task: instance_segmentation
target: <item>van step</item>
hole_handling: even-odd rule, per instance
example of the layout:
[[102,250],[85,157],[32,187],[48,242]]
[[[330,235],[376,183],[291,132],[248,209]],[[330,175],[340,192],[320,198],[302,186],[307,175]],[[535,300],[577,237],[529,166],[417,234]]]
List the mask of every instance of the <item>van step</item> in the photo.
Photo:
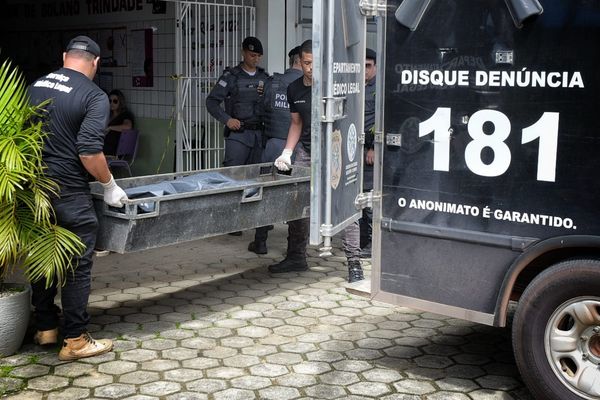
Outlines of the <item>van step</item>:
[[369,298],[371,297],[371,279],[365,279],[357,282],[346,284],[346,291],[351,294]]

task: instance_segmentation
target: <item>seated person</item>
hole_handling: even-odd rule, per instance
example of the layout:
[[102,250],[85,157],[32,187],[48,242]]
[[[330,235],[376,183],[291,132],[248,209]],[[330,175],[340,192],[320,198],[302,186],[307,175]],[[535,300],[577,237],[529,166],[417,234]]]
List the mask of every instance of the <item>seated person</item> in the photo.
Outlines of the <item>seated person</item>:
[[116,89],[109,92],[110,110],[110,121],[107,128],[108,132],[105,137],[103,153],[106,155],[111,156],[115,156],[120,137],[120,133],[124,130],[133,129],[134,125],[134,118],[132,113],[127,108],[124,95],[120,90]]

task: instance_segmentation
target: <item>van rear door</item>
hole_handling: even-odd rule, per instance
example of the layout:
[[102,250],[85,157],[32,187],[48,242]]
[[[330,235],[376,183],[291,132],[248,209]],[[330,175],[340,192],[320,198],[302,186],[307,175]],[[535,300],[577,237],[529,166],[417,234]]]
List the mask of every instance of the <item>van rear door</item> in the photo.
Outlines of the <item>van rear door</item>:
[[324,254],[329,253],[331,237],[360,217],[362,206],[355,201],[362,190],[362,171],[363,147],[360,142],[363,130],[364,72],[366,25],[366,17],[362,15],[358,1],[326,0],[314,0],[313,5],[313,40],[312,137],[311,158],[313,162],[311,196],[311,226],[310,243],[314,245],[324,242]]

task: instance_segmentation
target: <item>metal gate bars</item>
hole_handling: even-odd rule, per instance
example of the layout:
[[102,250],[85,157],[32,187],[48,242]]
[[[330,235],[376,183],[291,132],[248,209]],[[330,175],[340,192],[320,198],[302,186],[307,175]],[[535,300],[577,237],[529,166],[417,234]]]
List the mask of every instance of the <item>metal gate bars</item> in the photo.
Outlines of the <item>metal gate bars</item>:
[[222,125],[210,116],[205,106],[205,99],[225,67],[237,65],[241,60],[241,43],[246,36],[255,34],[255,0],[186,1],[176,0],[176,7],[176,107],[177,111],[176,124],[176,172],[222,167],[224,142]]

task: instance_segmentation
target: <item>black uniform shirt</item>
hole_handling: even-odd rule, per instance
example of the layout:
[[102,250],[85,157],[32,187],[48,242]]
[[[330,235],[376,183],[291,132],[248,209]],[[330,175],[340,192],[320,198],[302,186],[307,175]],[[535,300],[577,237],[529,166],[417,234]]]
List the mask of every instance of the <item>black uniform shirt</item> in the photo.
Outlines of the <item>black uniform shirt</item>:
[[39,104],[46,100],[51,99],[50,105],[46,106],[48,113],[47,130],[50,134],[46,137],[43,153],[43,159],[48,168],[47,175],[58,183],[62,193],[77,192],[89,192],[88,174],[80,160],[79,155],[95,154],[103,152],[104,134],[109,117],[110,109],[108,97],[104,92],[82,73],[66,68],[62,68],[35,81],[29,88],[30,100],[32,104]]
[[302,132],[300,138],[300,142],[308,153],[310,153],[311,139],[311,94],[312,86],[305,86],[303,81],[304,77],[300,77],[289,85],[287,91],[287,97],[290,108],[290,112],[295,113],[299,113],[302,120]]

